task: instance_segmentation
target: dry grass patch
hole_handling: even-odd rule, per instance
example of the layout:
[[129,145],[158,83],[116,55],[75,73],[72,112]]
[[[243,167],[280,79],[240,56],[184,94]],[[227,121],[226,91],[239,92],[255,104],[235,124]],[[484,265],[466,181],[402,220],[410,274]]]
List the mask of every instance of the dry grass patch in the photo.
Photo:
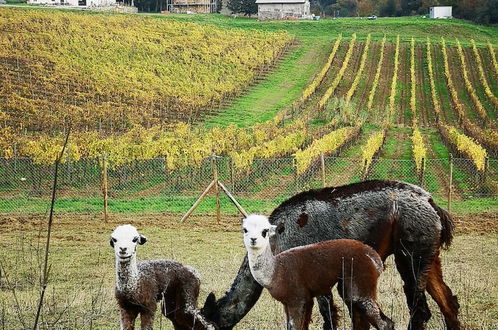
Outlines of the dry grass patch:
[[[82,328],[115,329],[120,321],[113,295],[114,277],[114,257],[108,242],[111,231],[119,224],[132,223],[150,240],[138,250],[138,259],[171,258],[194,267],[203,275],[199,305],[202,305],[207,294],[213,290],[219,298],[229,288],[235,276],[245,252],[239,230],[239,217],[224,217],[220,226],[212,216],[196,216],[184,224],[178,224],[179,215],[152,215],[112,217],[109,223],[103,223],[100,218],[93,215],[60,215],[55,220],[50,261],[52,266],[50,281],[43,313],[42,328],[50,329],[59,328]],[[468,224],[472,221],[488,226],[494,217],[478,217],[459,218],[459,223],[465,230],[459,231],[450,250],[443,252],[443,269],[446,281],[460,300],[462,321],[469,329],[498,328],[498,280],[496,276],[498,261],[496,250],[498,235],[487,227],[480,231]],[[38,294],[42,244],[45,230],[43,219],[33,216],[20,216],[0,217],[0,262],[2,266],[0,281],[0,329],[14,329],[30,327],[33,322]],[[396,328],[404,328],[409,320],[400,278],[390,257],[386,270],[380,279],[379,300],[384,312],[396,322]],[[263,296],[236,329],[284,329],[284,316],[282,307],[265,292]],[[432,316],[428,329],[443,329],[443,322],[436,306],[429,297]],[[156,329],[172,329],[171,323],[157,314]],[[316,306],[311,329],[321,329],[321,321]],[[342,320],[349,326],[349,321],[338,295],[334,293],[336,302],[341,308]]]

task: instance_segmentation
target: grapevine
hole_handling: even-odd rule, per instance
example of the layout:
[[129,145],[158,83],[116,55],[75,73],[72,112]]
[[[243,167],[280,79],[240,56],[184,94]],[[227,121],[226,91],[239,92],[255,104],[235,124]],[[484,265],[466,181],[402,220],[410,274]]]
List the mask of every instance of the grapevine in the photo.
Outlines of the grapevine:
[[353,34],[343,63],[340,69],[331,85],[326,91],[320,100],[318,104],[318,108],[324,108],[326,103],[335,90],[339,84],[346,70],[354,50],[354,46],[356,39],[356,34]]
[[177,120],[186,121],[202,114],[203,110],[215,108],[223,101],[234,97],[254,80],[258,71],[270,66],[293,38],[285,32],[271,33],[255,31],[228,30],[206,25],[130,15],[92,15],[63,11],[39,11],[5,8],[0,11],[0,75],[4,88],[0,89],[0,98],[7,101],[0,106],[1,123],[19,130],[21,125],[29,131],[55,132],[71,123],[73,131],[92,129],[108,132],[124,132],[137,124],[149,127]]
[[455,146],[458,151],[463,155],[467,157],[473,161],[476,167],[479,171],[483,171],[485,168],[487,153],[485,149],[474,140],[459,132],[456,128],[449,126],[443,125],[442,130],[441,130],[443,134],[450,143]]
[[410,68],[411,86],[410,107],[412,114],[412,124],[415,128],[417,126],[416,95],[416,84],[417,84],[415,72],[415,43],[414,38],[411,39],[410,48]]
[[487,119],[487,114],[475,91],[473,86],[468,76],[468,72],[464,54],[460,43],[457,38],[457,48],[462,68],[463,76],[466,88],[470,95],[473,101],[477,111],[481,118],[485,120]]
[[298,106],[304,103],[316,90],[323,80],[326,74],[329,70],[334,59],[342,39],[342,35],[339,35],[335,42],[332,50],[329,56],[327,61],[322,69],[305,91],[304,91],[302,95],[295,105]]
[[487,81],[484,70],[481,58],[478,50],[474,40],[472,38],[471,41],[473,51],[477,64],[478,67],[480,80],[484,88],[485,92],[488,97],[492,101],[496,108],[497,105],[498,107],[498,100],[491,90]]
[[495,70],[496,75],[498,75],[498,60],[497,62],[495,51],[493,45],[488,41],[487,43],[488,49],[490,53],[493,64],[493,66]]
[[427,53],[426,53],[428,65],[429,78],[431,89],[431,95],[434,108],[438,122],[441,120],[441,107],[437,95],[434,77],[433,66],[431,51],[431,43],[429,38],[427,38],[427,43],[426,45]]
[[390,94],[389,101],[389,118],[393,118],[392,117],[394,113],[394,107],[395,99],[397,84],[397,79],[399,63],[399,54],[400,38],[398,34],[396,41],[396,47],[394,61],[394,68]]
[[362,76],[363,72],[365,66],[369,48],[371,38],[371,34],[368,34],[363,52],[360,63],[360,66],[357,72],[354,80],[350,88],[347,93],[345,98],[347,103],[350,101],[359,83]]
[[412,148],[415,162],[417,171],[420,174],[423,169],[425,165],[424,162],[427,156],[426,155],[427,150],[424,144],[422,136],[418,128],[414,128],[413,131],[412,138],[411,136],[412,142]]
[[363,173],[367,173],[370,166],[376,153],[379,151],[383,144],[385,136],[385,129],[383,129],[377,133],[374,133],[367,141],[365,145],[361,148],[362,157],[361,157],[364,168],[363,169]]
[[304,173],[311,165],[314,160],[318,159],[321,153],[331,153],[337,150],[346,143],[355,137],[356,137],[360,129],[361,125],[358,125],[354,127],[344,127],[331,132],[320,139],[313,141],[313,143],[305,149],[296,151],[295,156],[298,174]]
[[377,87],[379,82],[382,66],[384,55],[384,51],[386,39],[385,35],[382,40],[379,61],[377,65],[377,69],[376,72],[370,93],[369,92],[369,97],[367,107],[368,110],[371,110],[372,108],[373,103],[376,90]]

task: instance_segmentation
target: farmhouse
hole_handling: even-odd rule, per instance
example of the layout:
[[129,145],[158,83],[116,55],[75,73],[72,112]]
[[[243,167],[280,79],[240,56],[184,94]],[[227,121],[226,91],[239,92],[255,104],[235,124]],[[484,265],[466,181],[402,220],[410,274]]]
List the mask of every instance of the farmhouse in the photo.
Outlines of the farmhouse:
[[258,19],[261,20],[275,19],[298,18],[310,18],[310,4],[309,0],[257,0],[256,3],[258,6]]
[[430,18],[452,18],[452,6],[432,6],[434,7],[430,7]]
[[217,7],[217,0],[167,0],[167,10],[171,12],[178,13],[216,13]]

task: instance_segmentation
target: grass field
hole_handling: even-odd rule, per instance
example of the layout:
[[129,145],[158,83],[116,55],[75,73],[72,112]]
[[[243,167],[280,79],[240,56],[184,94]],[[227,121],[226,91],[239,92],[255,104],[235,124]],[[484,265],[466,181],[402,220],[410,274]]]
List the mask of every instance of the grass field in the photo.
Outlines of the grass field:
[[[113,296],[114,276],[114,263],[113,254],[108,242],[110,234],[117,224],[132,223],[150,240],[139,249],[139,259],[170,258],[195,267],[202,275],[202,283],[199,303],[202,307],[206,295],[212,291],[219,297],[227,290],[234,278],[245,252],[238,223],[239,217],[224,216],[220,225],[210,216],[197,215],[185,224],[177,224],[177,216],[151,215],[126,215],[112,216],[109,223],[104,223],[97,217],[89,215],[56,216],[53,230],[50,260],[51,270],[42,322],[42,329],[68,328],[75,329],[116,329],[118,322],[118,312]],[[498,327],[498,284],[495,272],[498,259],[496,252],[496,243],[498,232],[496,213],[457,218],[457,234],[450,250],[442,252],[444,278],[460,300],[461,318],[467,329],[492,329]],[[33,321],[39,287],[38,281],[41,250],[44,240],[45,221],[40,217],[18,215],[0,216],[0,262],[2,269],[0,280],[0,329],[14,329],[30,327]],[[379,299],[384,312],[396,322],[396,329],[405,328],[408,316],[402,285],[391,258],[389,258],[386,271],[381,275]],[[266,293],[235,329],[284,329],[284,317],[282,307]],[[433,314],[428,329],[442,329],[441,318],[434,303],[430,301]],[[156,329],[172,329],[170,322],[158,315],[156,319]],[[312,329],[319,329],[322,323],[315,309],[313,318]],[[335,301],[341,308],[342,320],[348,322],[340,298],[335,294]]]

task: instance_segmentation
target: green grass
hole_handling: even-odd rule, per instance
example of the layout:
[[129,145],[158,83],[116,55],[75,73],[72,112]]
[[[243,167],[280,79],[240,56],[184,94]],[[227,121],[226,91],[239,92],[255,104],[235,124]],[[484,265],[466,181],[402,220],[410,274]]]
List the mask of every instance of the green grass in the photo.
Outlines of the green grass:
[[[130,199],[109,199],[108,204],[108,210],[112,213],[161,213],[165,212],[179,214],[186,213],[198,198],[190,196],[177,195],[169,197],[149,197]],[[99,198],[77,197],[78,198],[61,198],[56,201],[55,208],[58,213],[94,213],[103,212],[103,198]],[[43,213],[47,212],[49,206],[48,199],[36,198],[19,198],[15,199],[0,199],[0,213]],[[283,198],[269,199],[255,199],[237,198],[238,202],[242,205],[247,212],[257,212],[270,213],[279,203],[283,201]],[[195,214],[200,213],[213,213],[216,206],[216,198],[208,195],[196,209]],[[221,206],[221,211],[226,214],[237,214],[238,211],[228,198],[221,194],[220,202]]]
[[221,15],[152,15],[164,19],[185,20],[205,24],[213,24],[229,28],[254,29],[269,31],[285,30],[301,39],[331,39],[341,34],[348,36],[357,33],[359,41],[364,41],[370,32],[373,40],[381,40],[384,35],[393,40],[399,34],[402,41],[408,41],[413,37],[418,41],[425,41],[426,37],[444,36],[450,44],[454,42],[454,38],[460,38],[464,43],[466,39],[473,39],[483,46],[488,39],[493,43],[498,43],[498,32],[496,28],[477,25],[461,20],[454,19],[450,20],[433,20],[414,17],[390,18],[379,18],[374,21],[368,21],[364,19],[351,18],[331,19],[322,19],[318,21],[259,21],[254,18],[233,18]]
[[210,117],[205,120],[205,127],[211,127],[216,125],[225,126],[231,124],[235,124],[239,126],[250,126],[258,122],[263,122],[272,118],[279,110],[283,109],[293,103],[300,95],[313,78],[315,73],[319,71],[323,63],[330,52],[333,39],[327,39],[314,42],[308,39],[301,42],[297,48],[291,50],[290,54],[283,59],[279,66],[260,83],[254,86],[244,95],[238,98],[228,107],[220,111],[217,115]]

